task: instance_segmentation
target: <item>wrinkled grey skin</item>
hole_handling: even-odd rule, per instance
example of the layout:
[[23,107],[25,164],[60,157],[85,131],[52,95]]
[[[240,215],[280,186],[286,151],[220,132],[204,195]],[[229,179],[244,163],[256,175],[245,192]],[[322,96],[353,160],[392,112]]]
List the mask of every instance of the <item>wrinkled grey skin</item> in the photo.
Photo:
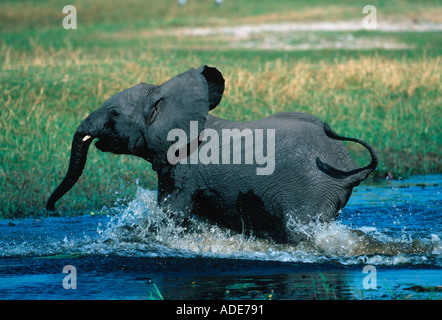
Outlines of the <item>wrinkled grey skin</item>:
[[[313,220],[325,222],[335,219],[347,202],[354,188],[376,168],[378,161],[375,151],[362,140],[339,137],[325,124],[313,116],[296,112],[279,113],[254,122],[232,122],[207,114],[219,104],[224,90],[224,79],[217,69],[204,66],[197,69],[190,69],[159,86],[142,83],[121,92],[112,97],[82,122],[74,134],[69,168],[65,178],[48,200],[46,208],[53,211],[57,200],[70,190],[81,175],[86,162],[88,148],[93,139],[98,139],[96,146],[99,150],[122,154],[129,154],[141,157],[152,163],[153,168],[158,174],[158,203],[164,208],[170,208],[176,212],[189,212],[221,226],[281,243],[297,243],[305,238],[304,234],[293,229],[296,223],[307,223]],[[176,128],[183,129],[189,138],[190,121],[198,121],[199,130],[210,128],[216,130],[221,138],[222,129],[275,129],[275,169],[271,175],[256,175],[256,165],[244,164],[170,164],[167,159],[167,151],[175,141],[167,141],[168,132]],[[368,166],[360,168],[352,159],[341,140],[354,141],[363,145],[369,150],[372,160]],[[207,142],[201,141],[199,149]]]

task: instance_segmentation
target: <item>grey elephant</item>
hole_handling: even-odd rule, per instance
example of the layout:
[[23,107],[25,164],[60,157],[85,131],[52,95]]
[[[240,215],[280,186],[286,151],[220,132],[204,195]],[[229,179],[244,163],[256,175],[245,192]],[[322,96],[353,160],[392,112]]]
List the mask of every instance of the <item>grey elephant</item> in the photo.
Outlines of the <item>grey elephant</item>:
[[[372,147],[364,141],[338,136],[325,123],[313,116],[297,112],[278,113],[256,121],[248,122],[236,122],[218,118],[208,113],[220,103],[224,90],[224,78],[216,68],[203,66],[197,69],[191,69],[158,86],[141,83],[114,95],[81,123],[74,134],[69,167],[65,178],[52,194],[47,202],[46,209],[55,211],[55,203],[72,188],[81,175],[85,165],[89,146],[94,139],[98,139],[95,145],[99,150],[120,154],[129,154],[143,158],[151,163],[158,176],[158,204],[165,209],[197,216],[209,222],[235,231],[269,239],[278,243],[297,243],[307,237],[294,226],[307,224],[312,221],[328,222],[336,218],[351,196],[352,190],[377,167],[378,159]],[[356,142],[367,148],[371,156],[371,161],[366,167],[358,167],[343,144],[343,140]]]

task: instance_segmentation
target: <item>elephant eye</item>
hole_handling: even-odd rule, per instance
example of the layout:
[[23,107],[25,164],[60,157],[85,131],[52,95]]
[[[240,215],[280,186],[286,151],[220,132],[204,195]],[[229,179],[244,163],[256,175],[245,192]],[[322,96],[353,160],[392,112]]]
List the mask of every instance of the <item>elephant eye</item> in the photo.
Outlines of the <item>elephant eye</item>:
[[120,113],[119,109],[115,108],[110,111],[110,116],[113,118],[115,118],[119,116],[121,112]]
[[158,110],[158,107],[159,103],[163,100],[161,99],[163,98],[159,99],[152,105],[151,110],[147,119],[147,123],[150,124],[154,121],[155,117],[156,114]]

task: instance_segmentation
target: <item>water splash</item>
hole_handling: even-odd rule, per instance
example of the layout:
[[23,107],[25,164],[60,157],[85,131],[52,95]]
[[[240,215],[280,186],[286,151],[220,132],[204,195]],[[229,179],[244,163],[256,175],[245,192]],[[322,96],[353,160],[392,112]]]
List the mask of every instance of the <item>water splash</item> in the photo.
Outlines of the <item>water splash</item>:
[[290,229],[307,235],[308,240],[295,245],[285,244],[276,244],[270,241],[243,234],[237,234],[230,231],[207,223],[195,217],[189,217],[184,214],[162,210],[156,203],[156,192],[139,188],[136,197],[121,214],[112,217],[106,226],[99,226],[100,242],[103,246],[108,246],[112,253],[157,256],[212,257],[300,262],[336,262],[346,264],[365,263],[370,262],[378,264],[425,263],[442,252],[442,244],[438,234],[430,234],[429,237],[417,238],[401,233],[393,236],[375,227],[367,227],[351,228],[339,221],[328,223],[313,222],[306,225],[291,223]]
[[194,256],[225,256],[234,255],[240,252],[255,252],[263,247],[269,247],[270,243],[240,234],[236,234],[230,231],[205,222],[193,216],[178,212],[166,211],[158,207],[156,199],[156,192],[139,188],[136,197],[120,215],[113,216],[105,226],[99,226],[98,231],[101,243],[114,243],[118,245],[136,243],[139,249],[146,253],[159,255]]
[[238,234],[208,223],[196,217],[177,212],[165,211],[157,205],[157,192],[139,188],[135,199],[127,205],[110,208],[110,214],[104,215],[18,220],[11,224],[5,220],[0,222],[0,257],[66,255],[72,254],[87,255],[103,255],[149,257],[193,257],[239,259],[269,261],[316,263],[404,265],[408,264],[442,266],[442,226],[440,175],[436,175],[437,179],[429,181],[411,180],[400,185],[359,187],[338,219],[330,223],[312,222],[308,224],[300,224],[289,220],[288,229],[306,234],[307,240],[296,245],[278,244],[246,234]]

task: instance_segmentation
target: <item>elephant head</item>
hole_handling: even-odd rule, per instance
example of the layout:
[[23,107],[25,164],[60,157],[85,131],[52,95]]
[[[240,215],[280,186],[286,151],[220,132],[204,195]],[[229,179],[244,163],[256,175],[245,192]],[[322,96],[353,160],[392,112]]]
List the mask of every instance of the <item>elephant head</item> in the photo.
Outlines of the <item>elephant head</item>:
[[199,132],[203,129],[209,111],[216,107],[221,100],[224,89],[224,80],[221,73],[217,69],[205,66],[195,69],[191,69],[173,78],[159,86],[142,83],[118,93],[105,102],[101,107],[87,117],[76,130],[73,139],[69,166],[66,176],[50,197],[46,205],[47,210],[54,211],[56,202],[73,187],[81,175],[86,163],[88,149],[93,139],[98,139],[95,145],[99,150],[120,154],[128,154],[141,157],[152,163],[154,170],[165,164],[167,151],[172,143],[167,140],[167,135],[170,130],[177,128],[182,129],[188,133],[191,121],[198,121]]

